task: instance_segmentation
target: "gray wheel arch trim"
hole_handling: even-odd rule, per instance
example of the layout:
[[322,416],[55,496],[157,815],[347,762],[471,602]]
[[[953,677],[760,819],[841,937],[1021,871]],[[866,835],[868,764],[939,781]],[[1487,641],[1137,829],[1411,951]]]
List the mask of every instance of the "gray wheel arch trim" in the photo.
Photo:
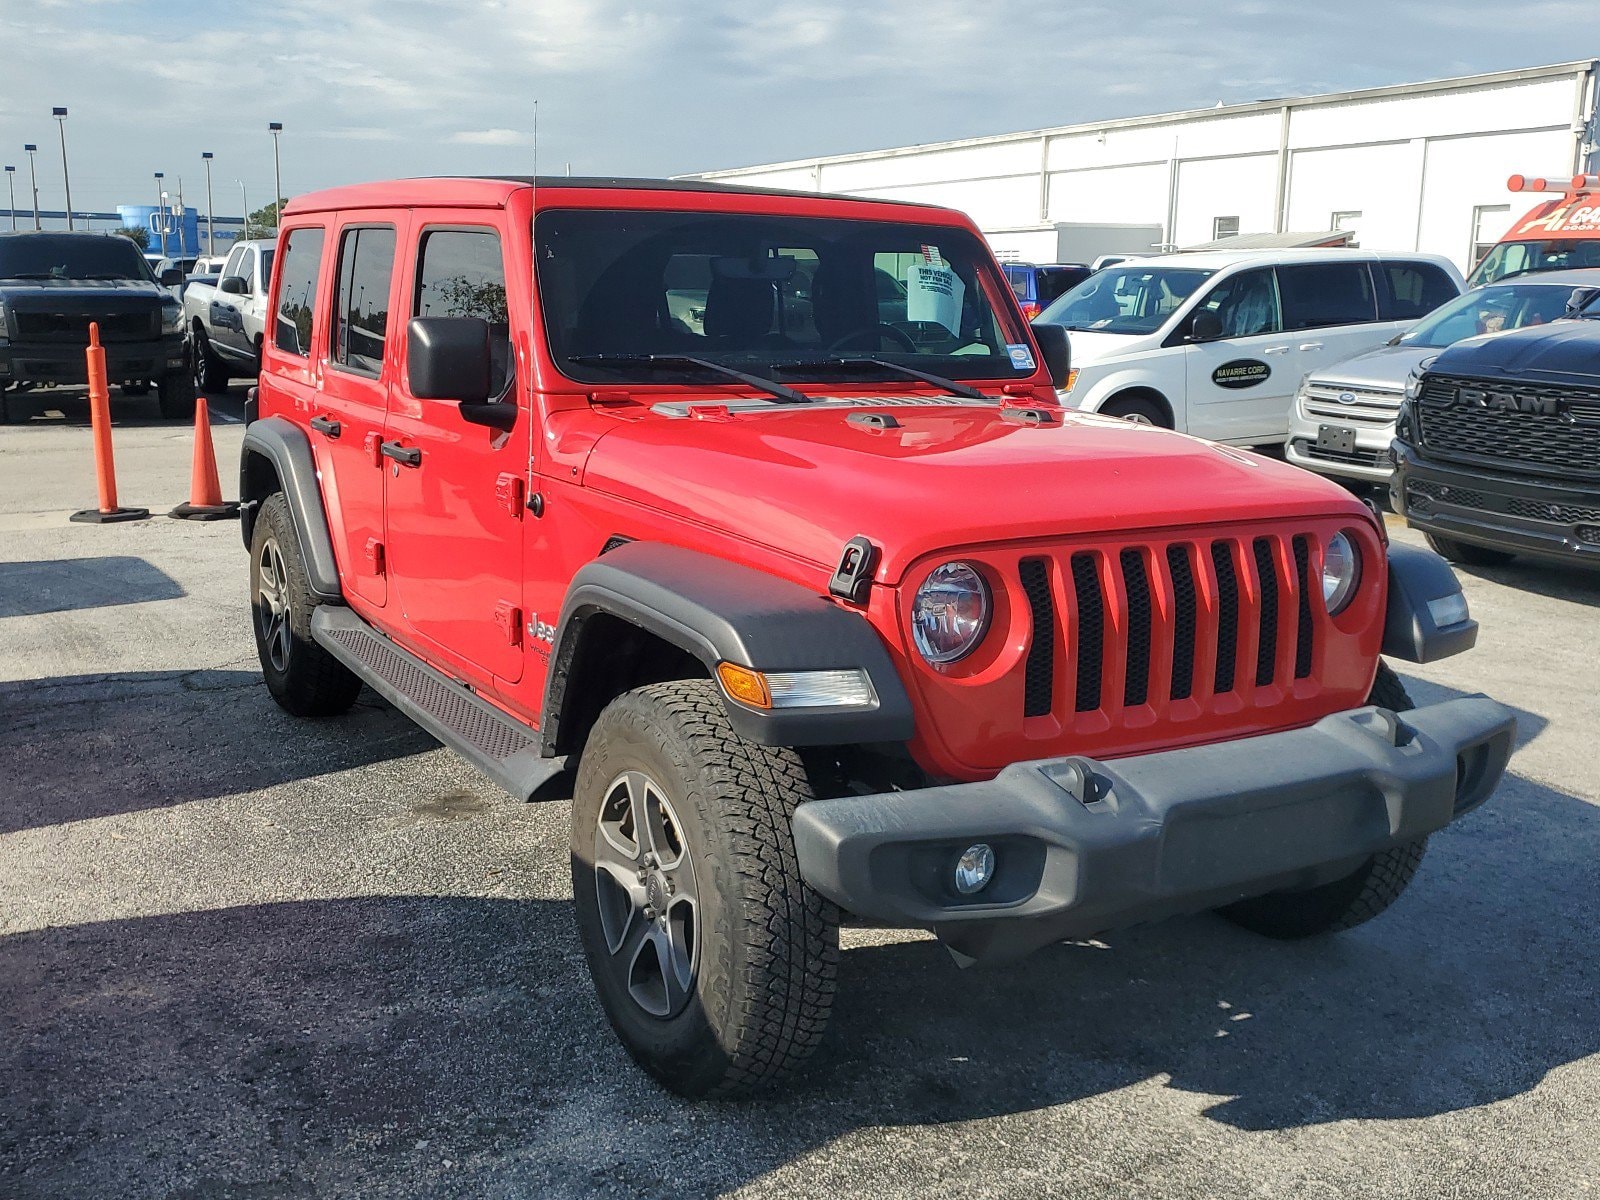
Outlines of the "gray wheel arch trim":
[[251,470],[252,457],[264,458],[271,464],[290,508],[304,555],[310,588],[321,602],[343,602],[338,570],[320,489],[315,462],[308,438],[298,426],[282,417],[268,417],[251,422],[245,431],[240,460],[241,531],[246,548],[250,547],[257,508],[266,495]]
[[796,583],[703,553],[661,543],[628,542],[586,565],[574,576],[557,627],[541,725],[544,754],[557,754],[561,719],[573,681],[573,670],[588,618],[604,612],[639,627],[694,656],[711,672],[720,660],[768,671],[793,671],[859,668],[866,671],[878,696],[872,708],[756,710],[722,697],[731,722],[742,737],[760,744],[794,746],[906,741],[915,731],[910,699],[879,634],[864,617]]

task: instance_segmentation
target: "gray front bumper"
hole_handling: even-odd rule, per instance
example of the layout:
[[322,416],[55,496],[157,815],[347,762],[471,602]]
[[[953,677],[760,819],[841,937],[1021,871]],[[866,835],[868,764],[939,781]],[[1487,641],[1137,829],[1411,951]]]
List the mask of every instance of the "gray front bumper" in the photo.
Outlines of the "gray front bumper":
[[[932,927],[957,953],[976,960],[1013,958],[1054,941],[1188,911],[1198,911],[1281,888],[1307,886],[1344,875],[1377,850],[1432,833],[1485,800],[1498,784],[1510,758],[1515,732],[1514,714],[1489,698],[1476,695],[1397,714],[1371,706],[1334,714],[1307,728],[1105,762],[1072,758],[1013,764],[991,781],[807,802],[796,810],[793,826],[801,873],[809,885],[858,917],[904,926]],[[977,896],[960,897],[949,882],[954,859],[976,842],[989,843],[996,855],[995,877]]]

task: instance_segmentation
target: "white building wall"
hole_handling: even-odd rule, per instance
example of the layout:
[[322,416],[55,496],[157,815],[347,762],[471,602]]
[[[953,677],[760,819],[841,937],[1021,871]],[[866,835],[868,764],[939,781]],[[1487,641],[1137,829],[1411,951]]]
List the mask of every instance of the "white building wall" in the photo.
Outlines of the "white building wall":
[[1241,233],[1329,230],[1335,213],[1361,213],[1354,227],[1364,248],[1443,253],[1468,268],[1474,208],[1506,203],[1519,215],[1535,198],[1507,193],[1504,180],[1515,171],[1563,178],[1577,169],[1582,127],[1594,124],[1593,61],[1431,83],[1094,124],[724,171],[697,176],[731,182],[930,202],[961,209],[1012,249],[1035,243],[1022,234],[1058,223],[1139,223],[1160,225],[1177,247],[1211,240],[1215,217],[1237,216]]

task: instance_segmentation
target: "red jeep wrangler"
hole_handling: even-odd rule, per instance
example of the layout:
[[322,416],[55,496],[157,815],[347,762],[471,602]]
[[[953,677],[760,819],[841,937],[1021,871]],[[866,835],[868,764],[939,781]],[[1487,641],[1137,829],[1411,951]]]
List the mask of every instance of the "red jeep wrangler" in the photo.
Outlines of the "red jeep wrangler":
[[580,934],[603,1007],[633,1057],[672,1090],[725,1095],[781,1075],[822,1038],[835,986],[841,918],[932,928],[960,962],[1009,960],[1055,940],[1209,907],[1269,936],[1296,937],[1349,927],[1380,912],[1405,888],[1432,833],[1488,797],[1506,768],[1515,729],[1510,712],[1483,696],[1414,709],[1379,652],[1418,663],[1471,647],[1477,632],[1450,568],[1428,552],[1389,546],[1374,515],[1333,483],[1252,454],[1056,405],[1069,351],[1061,329],[1029,329],[996,263],[965,216],[932,207],[658,180],[421,179],[331,190],[297,199],[284,212],[261,386],[243,445],[242,481],[255,627],[266,685],[285,710],[310,718],[342,712],[364,682],[519,798],[572,795],[572,881]]

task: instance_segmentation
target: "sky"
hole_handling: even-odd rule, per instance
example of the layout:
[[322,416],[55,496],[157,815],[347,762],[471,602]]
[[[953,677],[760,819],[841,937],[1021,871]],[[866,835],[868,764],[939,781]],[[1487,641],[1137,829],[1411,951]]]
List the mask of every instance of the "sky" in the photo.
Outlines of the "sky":
[[41,207],[63,208],[60,149],[51,106],[64,105],[75,210],[153,201],[156,171],[204,212],[203,150],[212,150],[216,213],[238,213],[242,181],[252,209],[270,201],[274,173],[269,121],[280,121],[284,193],[402,175],[528,173],[534,168],[534,105],[538,104],[538,170],[549,173],[665,175],[1127,116],[1430,79],[1600,56],[1591,0],[1528,0],[1513,7],[1484,0],[1343,0],[1338,4],[1217,0],[1052,3],[1048,0],[653,0],[250,0],[0,0],[0,161],[19,166],[18,208],[27,208],[25,142],[37,142]]

